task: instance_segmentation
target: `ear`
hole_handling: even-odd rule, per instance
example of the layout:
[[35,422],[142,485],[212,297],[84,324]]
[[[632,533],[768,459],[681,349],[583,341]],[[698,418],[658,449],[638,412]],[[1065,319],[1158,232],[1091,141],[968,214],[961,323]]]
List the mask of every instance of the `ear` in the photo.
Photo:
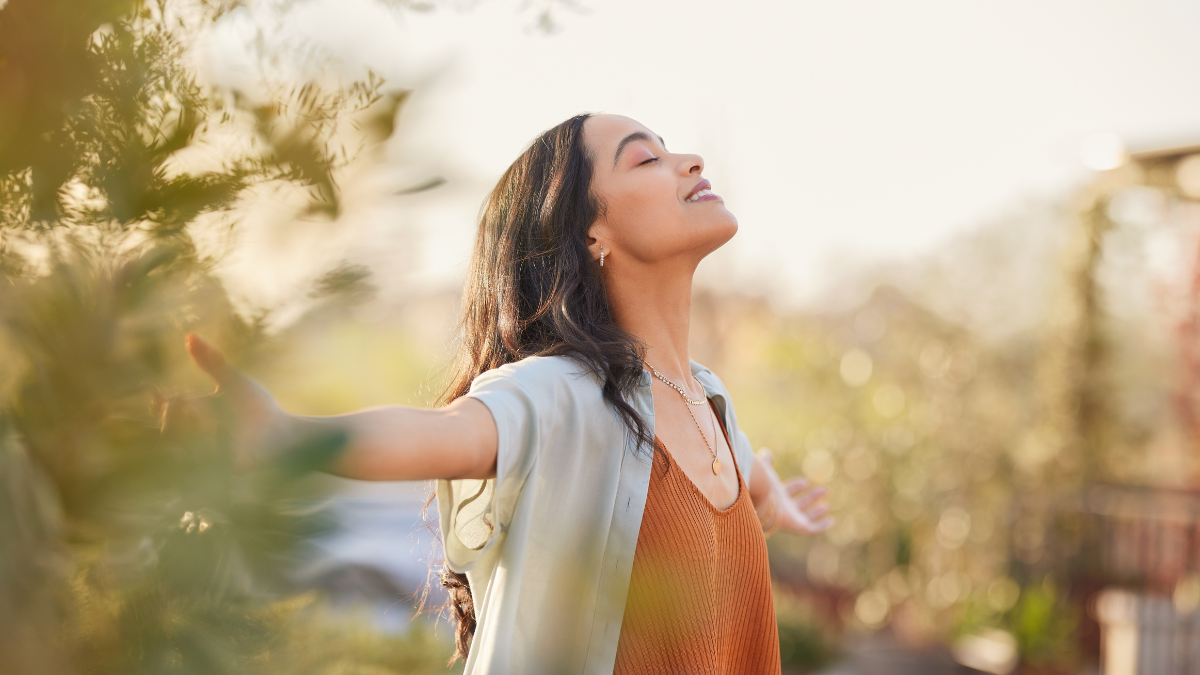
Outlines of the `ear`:
[[600,257],[601,245],[608,256],[612,251],[609,241],[607,224],[601,219],[597,219],[588,229],[585,241],[593,258],[598,261]]

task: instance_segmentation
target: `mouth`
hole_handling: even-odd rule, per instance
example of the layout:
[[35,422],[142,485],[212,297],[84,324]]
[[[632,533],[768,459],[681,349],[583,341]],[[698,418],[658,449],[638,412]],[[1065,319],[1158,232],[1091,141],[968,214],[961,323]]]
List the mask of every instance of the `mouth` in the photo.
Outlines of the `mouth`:
[[721,201],[721,197],[712,191],[710,182],[706,179],[703,179],[695,185],[687,196],[684,201],[690,203],[706,201]]

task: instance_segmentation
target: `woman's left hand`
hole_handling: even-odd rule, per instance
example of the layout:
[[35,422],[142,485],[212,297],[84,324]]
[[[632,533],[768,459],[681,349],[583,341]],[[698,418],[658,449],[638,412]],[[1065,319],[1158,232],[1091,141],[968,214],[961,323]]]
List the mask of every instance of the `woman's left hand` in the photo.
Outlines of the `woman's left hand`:
[[800,534],[813,534],[825,531],[833,525],[833,517],[828,514],[828,507],[823,500],[828,491],[826,487],[813,485],[806,479],[800,476],[794,477],[785,482],[780,479],[773,466],[773,453],[765,448],[757,453],[759,466],[764,469],[769,482],[769,493],[761,505],[756,503],[755,508],[766,532],[784,531]]

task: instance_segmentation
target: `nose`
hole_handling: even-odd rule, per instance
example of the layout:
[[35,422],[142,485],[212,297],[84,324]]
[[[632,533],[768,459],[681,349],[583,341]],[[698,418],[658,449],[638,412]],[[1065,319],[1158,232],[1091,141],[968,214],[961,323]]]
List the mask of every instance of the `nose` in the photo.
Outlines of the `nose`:
[[680,167],[686,175],[697,175],[703,172],[704,166],[704,161],[701,156],[694,154],[681,155]]

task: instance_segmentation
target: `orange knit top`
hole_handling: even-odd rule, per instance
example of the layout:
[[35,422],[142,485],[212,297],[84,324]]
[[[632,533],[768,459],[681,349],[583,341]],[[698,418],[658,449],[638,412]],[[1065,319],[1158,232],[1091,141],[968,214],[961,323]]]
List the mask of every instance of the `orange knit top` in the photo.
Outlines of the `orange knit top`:
[[743,479],[738,469],[739,494],[733,505],[723,510],[716,509],[682,470],[658,438],[645,509],[636,548],[627,603],[619,638],[614,675],[716,674],[777,675],[781,672],[779,645],[765,539]]

